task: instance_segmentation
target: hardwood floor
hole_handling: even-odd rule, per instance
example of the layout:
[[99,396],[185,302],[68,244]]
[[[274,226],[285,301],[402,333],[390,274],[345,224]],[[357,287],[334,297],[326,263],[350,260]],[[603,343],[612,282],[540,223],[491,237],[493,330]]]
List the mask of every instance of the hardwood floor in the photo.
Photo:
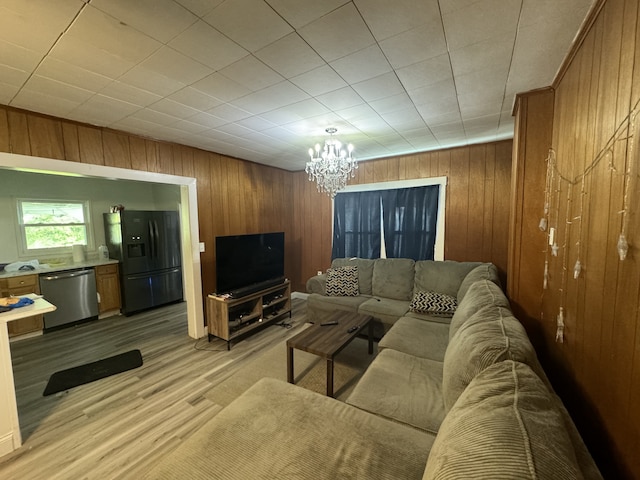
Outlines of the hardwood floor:
[[[117,316],[11,343],[11,347],[23,446],[0,460],[0,478],[28,480],[47,479],[133,479],[195,431],[222,408],[206,398],[206,392],[254,358],[256,354],[296,333],[306,320],[306,301],[297,299],[292,301],[293,315],[291,320],[286,317],[235,344],[227,352],[226,343],[217,339],[209,343],[206,339],[194,340],[187,336],[186,304],[179,304],[129,317]],[[47,397],[41,396],[49,378],[54,372],[131,350],[140,348],[144,362],[143,367]],[[292,325],[290,329],[275,325],[283,321]]]

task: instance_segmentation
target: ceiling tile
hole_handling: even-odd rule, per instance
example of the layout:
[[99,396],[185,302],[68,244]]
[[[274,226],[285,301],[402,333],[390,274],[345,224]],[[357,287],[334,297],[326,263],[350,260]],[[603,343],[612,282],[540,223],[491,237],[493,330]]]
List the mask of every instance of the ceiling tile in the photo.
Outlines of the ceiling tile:
[[325,61],[330,62],[373,45],[375,41],[367,26],[353,4],[350,3],[322,17],[300,29],[298,32]]
[[289,78],[309,71],[325,64],[324,60],[312,50],[307,43],[296,33],[292,33],[257,51],[255,55],[266,64],[283,76]]
[[[18,88],[22,87],[27,81],[30,75],[28,72],[0,64],[0,78],[5,86],[9,86],[13,87]],[[14,94],[18,91],[16,90]]]
[[[142,61],[159,48],[161,43],[93,7],[89,4],[82,12],[60,39],[60,43],[64,44],[68,42],[85,44],[94,47],[94,50],[103,51],[111,56],[132,64]],[[79,64],[84,63],[82,58]]]
[[119,78],[119,81],[141,89],[150,91],[157,95],[163,96],[167,96],[185,87],[186,84],[160,74],[141,65],[138,65],[128,71]]
[[30,71],[36,68],[38,64],[43,58],[42,54],[30,49],[0,40],[0,64],[6,65],[19,70]]
[[502,71],[510,66],[515,39],[514,32],[497,36],[454,50],[450,51],[451,62],[453,70],[456,76],[467,74],[474,71],[491,68],[499,69]]
[[113,81],[108,77],[60,60],[50,57],[46,57],[35,71],[38,75],[69,84],[84,89],[94,91],[101,89]]
[[284,125],[301,120],[328,113],[328,109],[316,100],[314,99],[308,99],[281,108],[263,113],[262,117],[269,121],[277,124]]
[[167,46],[163,46],[139,65],[149,70],[181,83],[188,85],[197,81],[214,72],[211,69],[198,62]]
[[104,96],[120,100],[124,102],[144,107],[156,102],[162,98],[161,96],[140,88],[118,81],[113,81],[101,90],[100,93]]
[[465,46],[474,44],[495,36],[510,33],[515,35],[518,24],[521,2],[506,2],[502,0],[479,0],[449,13],[443,15],[443,22],[449,50],[455,50]]
[[249,52],[219,32],[204,21],[199,20],[168,43],[169,46],[207,66],[214,70],[219,70],[235,62],[248,55]]
[[200,112],[196,109],[167,98],[164,98],[152,104],[147,107],[151,110],[175,117],[179,119],[185,119]]
[[275,123],[271,122],[260,116],[255,115],[238,121],[236,123],[244,126],[258,132],[271,128],[275,127]]
[[196,21],[197,17],[179,4],[172,0],[137,0],[133,2],[126,0],[90,0],[92,6],[112,16],[122,22],[165,44]]
[[261,114],[277,108],[301,101],[309,97],[308,95],[293,84],[287,81],[284,81],[280,83],[269,87],[236,100],[232,102],[235,106],[246,110],[254,114]]
[[440,17],[438,2],[425,0],[420,1],[414,0],[395,0],[391,3],[387,0],[355,0],[355,3],[377,40],[383,40],[421,25],[428,22],[439,21]]
[[91,97],[93,93],[87,90],[83,89],[61,82],[48,78],[37,75],[32,75],[24,86],[25,90],[31,93],[36,92],[52,96],[75,103],[76,106],[82,103]]
[[341,6],[351,1],[349,0],[328,0],[309,2],[302,2],[299,0],[266,0],[269,5],[292,26],[297,29],[331,12]]
[[394,95],[406,92],[404,88],[394,73],[390,72],[365,81],[354,84],[353,89],[367,102],[373,101],[393,95]]
[[250,117],[252,114],[233,105],[227,103],[214,107],[206,112],[211,114],[227,121],[228,122],[236,122],[243,119]]
[[383,114],[414,107],[412,100],[409,97],[406,92],[403,92],[398,94],[389,96],[381,99],[367,102],[378,114]]
[[251,93],[251,90],[224,76],[219,73],[214,73],[191,85],[195,89],[203,93],[213,97],[218,98],[224,102],[227,102],[233,100]]
[[280,82],[285,79],[254,56],[250,55],[245,57],[220,71],[219,73],[252,91],[257,91]]
[[83,69],[88,70],[100,75],[115,79],[119,77],[130,69],[135,66],[136,62],[125,59],[117,55],[84,42],[64,35],[60,40],[53,48],[48,57],[62,61],[66,63],[81,66]]
[[192,87],[187,86],[168,96],[167,98],[199,110],[208,110],[225,102],[221,100],[206,94]]
[[226,120],[220,118],[205,112],[201,112],[191,117],[189,117],[188,121],[204,126],[210,129],[215,128],[228,123]]
[[426,124],[414,106],[412,106],[406,109],[398,110],[380,115],[389,125],[398,130],[412,130],[420,128],[426,128]]
[[352,107],[364,103],[363,99],[350,87],[344,87],[316,97],[316,99],[332,110],[336,111]]
[[132,113],[129,117],[133,119],[138,119],[154,123],[158,125],[162,125],[167,126],[171,125],[179,121],[177,117],[153,110],[149,108],[143,108],[145,109],[140,109]]
[[324,64],[322,66],[298,76],[291,78],[291,82],[299,87],[311,96],[316,96],[324,94],[328,92],[334,91],[346,86],[347,84],[341,76],[336,73],[334,69],[328,65]]
[[[77,0],[61,0],[53,2],[46,0],[4,0],[0,6],[0,39],[24,48],[43,54],[47,52],[56,40],[71,23],[78,12],[85,6],[84,2]],[[38,28],[33,28],[35,24]]]
[[293,32],[293,28],[279,16],[263,0],[236,0],[232,2],[224,2],[204,18],[205,21],[234,41],[251,52],[254,52]]
[[453,74],[451,68],[449,54],[439,56],[396,70],[398,76],[403,85],[408,91],[414,90],[445,81],[449,82],[453,82]]
[[[10,84],[0,80],[0,103],[6,105],[10,105],[11,101],[19,91],[20,87],[16,86]],[[0,76],[1,79],[5,77]],[[0,72],[2,72],[2,69],[0,69]]]
[[438,21],[417,27],[380,42],[380,46],[390,63],[395,68],[401,68],[431,58],[447,53],[447,47],[441,22]]
[[341,77],[351,84],[379,76],[384,73],[390,72],[392,69],[385,56],[377,45],[372,45],[332,62],[331,65]]
[[38,91],[33,91],[23,88],[15,95],[10,104],[11,106],[23,109],[60,116],[68,119],[71,111],[78,106],[77,102],[52,95],[45,94]]
[[216,7],[221,4],[225,0],[174,0],[179,4],[199,17],[203,17],[210,12]]
[[90,123],[100,126],[108,126],[132,114],[141,108],[139,106],[101,95],[96,95],[75,109],[70,114],[73,119]]

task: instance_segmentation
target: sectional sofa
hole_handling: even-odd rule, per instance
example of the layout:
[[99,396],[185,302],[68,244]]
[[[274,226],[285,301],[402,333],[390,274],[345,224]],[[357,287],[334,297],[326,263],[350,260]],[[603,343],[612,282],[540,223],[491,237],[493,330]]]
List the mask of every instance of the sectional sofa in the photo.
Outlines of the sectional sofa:
[[[294,479],[479,479],[598,479],[602,478],[565,408],[549,384],[521,323],[512,315],[507,298],[497,284],[495,266],[488,264],[465,265],[441,262],[433,265],[415,263],[411,299],[404,298],[405,307],[394,301],[378,316],[387,330],[379,345],[379,353],[344,403],[274,379],[262,379],[215,416],[150,471],[145,478]],[[452,314],[425,312],[425,305],[412,297],[431,285],[455,294],[457,304]],[[369,301],[383,302],[380,279],[374,281],[376,265],[372,265],[372,290],[357,301],[342,298],[339,309],[360,308]],[[429,280],[417,271],[432,267],[441,273],[443,268],[452,269],[459,280],[456,286],[452,275],[439,275]],[[308,302],[310,316],[315,305],[327,306],[320,297],[315,303]]]

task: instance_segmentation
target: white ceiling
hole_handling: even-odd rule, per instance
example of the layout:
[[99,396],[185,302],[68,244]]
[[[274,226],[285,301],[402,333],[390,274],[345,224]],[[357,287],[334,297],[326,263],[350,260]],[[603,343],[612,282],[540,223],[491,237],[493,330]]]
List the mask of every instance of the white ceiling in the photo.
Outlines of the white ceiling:
[[593,0],[93,0],[0,0],[0,103],[60,117],[188,145],[293,171],[304,170],[308,148],[327,137],[325,128],[337,127],[339,139],[355,144],[355,157],[363,160],[509,138],[513,136],[512,104],[516,93],[550,85]]

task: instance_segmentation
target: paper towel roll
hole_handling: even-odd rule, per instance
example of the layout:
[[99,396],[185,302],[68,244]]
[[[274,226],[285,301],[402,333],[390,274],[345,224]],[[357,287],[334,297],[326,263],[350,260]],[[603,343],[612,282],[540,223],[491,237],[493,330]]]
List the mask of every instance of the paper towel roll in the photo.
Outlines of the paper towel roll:
[[81,263],[85,261],[84,249],[83,245],[77,244],[79,245],[73,245],[72,249],[73,255],[73,259],[74,263]]

